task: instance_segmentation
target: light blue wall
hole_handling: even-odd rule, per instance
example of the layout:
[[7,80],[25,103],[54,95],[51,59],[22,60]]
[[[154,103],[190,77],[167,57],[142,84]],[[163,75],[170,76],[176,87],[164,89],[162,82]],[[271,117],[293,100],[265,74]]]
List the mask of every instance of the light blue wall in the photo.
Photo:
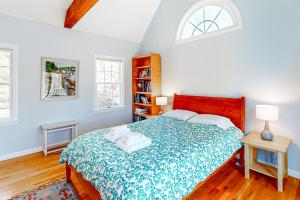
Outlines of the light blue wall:
[[[0,43],[14,44],[18,46],[19,89],[18,93],[19,97],[19,112],[18,116],[19,120],[16,125],[0,127],[0,157],[4,155],[34,148],[41,147],[41,137],[39,125],[45,123],[68,120],[78,120],[80,123],[80,133],[82,133],[99,128],[106,127],[131,121],[131,57],[136,55],[139,49],[139,44],[125,41],[112,39],[81,32],[72,31],[53,26],[36,23],[0,15]],[[102,113],[97,114],[93,112],[93,64],[94,54],[125,57],[126,109],[121,111]],[[45,101],[40,101],[40,88],[41,56],[80,60],[79,85],[79,99],[73,100]]]
[[186,11],[199,0],[163,0],[142,42],[142,53],[157,52],[161,53],[162,61],[162,91],[164,95],[171,95],[176,92],[199,95],[234,96],[247,96],[247,131],[263,129],[263,122],[255,119],[255,105],[263,103],[270,104],[276,104],[280,106],[280,121],[269,124],[275,134],[289,137],[294,140],[289,150],[289,169],[300,172],[300,125],[299,121],[300,109],[300,31],[299,21],[300,17],[300,1],[296,0],[275,1],[271,0],[237,0],[233,1],[240,11],[243,22],[243,28],[237,31],[199,40],[191,43],[175,45],[175,39],[177,28]]

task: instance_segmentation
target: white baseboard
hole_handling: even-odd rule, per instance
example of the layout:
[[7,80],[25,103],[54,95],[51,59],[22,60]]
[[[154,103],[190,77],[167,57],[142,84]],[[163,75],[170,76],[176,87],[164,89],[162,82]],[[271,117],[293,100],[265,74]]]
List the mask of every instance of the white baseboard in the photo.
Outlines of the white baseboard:
[[[39,152],[42,152],[43,150],[43,148],[42,147],[38,147],[36,148],[30,149],[14,153],[4,155],[0,156],[0,161],[8,160],[11,159],[24,156],[27,155]],[[69,141],[61,141],[63,142],[54,143],[49,145],[48,148],[49,148],[53,146],[59,146],[68,142],[71,142]]]
[[289,176],[299,179],[300,179],[300,172],[298,171],[293,170],[289,169],[288,168],[288,172]]
[[[295,178],[300,179],[300,172],[298,171],[293,170],[289,169],[288,170],[288,175]],[[256,160],[260,163],[268,165],[274,167],[276,167],[274,164],[266,162],[260,159]]]
[[11,159],[23,156],[30,154],[31,154],[35,153],[40,152],[42,151],[42,147],[38,147],[36,148],[30,149],[22,151],[17,152],[4,155],[1,155],[0,157],[0,161],[8,160]]

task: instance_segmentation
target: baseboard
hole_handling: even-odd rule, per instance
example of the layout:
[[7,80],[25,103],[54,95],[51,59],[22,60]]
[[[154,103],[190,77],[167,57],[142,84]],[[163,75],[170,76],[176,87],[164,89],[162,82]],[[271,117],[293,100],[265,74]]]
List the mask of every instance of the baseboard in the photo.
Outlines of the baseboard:
[[289,169],[288,168],[288,172],[289,176],[299,179],[300,179],[300,172],[298,171],[293,170]]
[[[288,170],[288,175],[295,178],[300,179],[300,172],[298,171],[293,170],[289,169]],[[277,166],[271,163],[266,162],[260,159],[258,159],[257,162],[267,165],[274,167],[275,167]]]
[[[39,147],[31,149],[18,152],[4,155],[0,156],[0,161],[8,160],[11,159],[24,156],[27,155],[39,152],[42,152],[43,150],[43,148],[42,147]],[[48,148],[54,146],[59,146],[68,142],[71,142],[69,141],[63,141],[61,142],[55,143],[48,145]]]
[[27,155],[35,153],[40,152],[42,151],[42,147],[39,147],[35,148],[26,150],[13,153],[9,154],[3,155],[0,156],[0,161],[8,160],[11,159]]

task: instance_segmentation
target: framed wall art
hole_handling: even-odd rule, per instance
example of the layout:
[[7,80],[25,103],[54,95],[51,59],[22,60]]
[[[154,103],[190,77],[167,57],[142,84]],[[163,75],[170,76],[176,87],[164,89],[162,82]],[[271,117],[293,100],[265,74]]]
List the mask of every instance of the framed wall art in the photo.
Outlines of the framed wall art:
[[42,62],[41,85],[41,100],[47,100],[70,99],[74,99],[78,98],[78,81],[79,65],[79,61],[53,58],[42,57]]

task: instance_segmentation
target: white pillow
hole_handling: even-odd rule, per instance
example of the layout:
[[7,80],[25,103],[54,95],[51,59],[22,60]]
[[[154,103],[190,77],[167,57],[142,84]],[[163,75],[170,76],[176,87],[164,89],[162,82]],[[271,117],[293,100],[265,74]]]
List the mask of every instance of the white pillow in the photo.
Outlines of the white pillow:
[[195,123],[205,124],[212,125],[216,125],[221,128],[225,129],[236,126],[231,122],[231,120],[225,117],[216,115],[208,114],[202,114],[194,116],[188,120],[188,122]]
[[196,113],[191,111],[186,110],[182,110],[178,109],[176,110],[172,110],[167,112],[163,114],[163,116],[173,118],[179,120],[186,121],[192,117],[199,114]]

